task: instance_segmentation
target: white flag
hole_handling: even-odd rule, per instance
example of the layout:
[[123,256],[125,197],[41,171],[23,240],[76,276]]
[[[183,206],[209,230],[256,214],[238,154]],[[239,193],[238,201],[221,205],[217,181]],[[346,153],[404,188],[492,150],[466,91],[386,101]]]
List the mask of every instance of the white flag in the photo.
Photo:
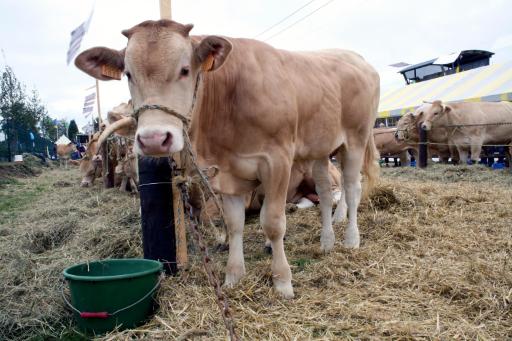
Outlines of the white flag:
[[93,12],[92,10],[88,19],[71,32],[71,39],[68,50],[67,55],[67,62],[68,66],[73,59],[79,51],[81,42],[83,38],[89,27],[90,22],[92,18]]
[[94,112],[96,99],[96,92],[92,92],[85,97],[83,108],[83,113],[86,118],[87,118]]

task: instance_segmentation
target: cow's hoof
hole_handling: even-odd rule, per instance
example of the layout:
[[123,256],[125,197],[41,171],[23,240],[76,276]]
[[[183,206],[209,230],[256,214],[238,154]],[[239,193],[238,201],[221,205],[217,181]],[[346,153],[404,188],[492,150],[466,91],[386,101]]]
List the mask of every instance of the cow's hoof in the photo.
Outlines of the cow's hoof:
[[290,299],[294,298],[294,291],[290,281],[286,282],[278,281],[274,281],[274,287],[277,293],[282,297],[286,299]]
[[355,249],[360,247],[360,237],[358,231],[351,230],[347,230],[345,233],[345,239],[343,244],[345,248]]
[[240,280],[245,274],[245,267],[243,266],[242,268],[238,269],[235,271],[230,271],[226,273],[225,279],[224,286],[228,288],[233,288]]
[[330,232],[322,233],[321,236],[320,240],[321,244],[321,251],[325,253],[329,252],[333,249],[335,242],[335,238],[334,233],[335,232],[331,231]]
[[264,250],[265,253],[271,255],[272,253],[272,247],[269,245],[265,245]]

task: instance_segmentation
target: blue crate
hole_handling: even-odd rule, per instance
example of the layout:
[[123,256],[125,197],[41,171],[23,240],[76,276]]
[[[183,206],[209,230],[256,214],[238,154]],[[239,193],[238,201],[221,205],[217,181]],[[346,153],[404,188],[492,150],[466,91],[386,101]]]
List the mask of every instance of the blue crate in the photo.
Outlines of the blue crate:
[[494,164],[493,162],[492,169],[503,169],[505,168],[505,164],[504,163],[496,162]]

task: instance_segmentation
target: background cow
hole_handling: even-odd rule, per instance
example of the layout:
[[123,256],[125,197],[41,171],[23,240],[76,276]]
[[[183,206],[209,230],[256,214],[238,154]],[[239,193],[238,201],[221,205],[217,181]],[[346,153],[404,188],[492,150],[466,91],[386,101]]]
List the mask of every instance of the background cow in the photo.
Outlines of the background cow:
[[[99,47],[84,51],[76,58],[75,65],[91,76],[104,80],[113,79],[104,72],[105,68],[124,72],[128,79],[133,107],[139,108],[134,150],[140,155],[163,156],[180,151],[184,147],[183,123],[176,113],[183,115],[191,112],[190,138],[200,167],[218,167],[219,173],[211,179],[212,188],[221,193],[229,232],[229,249],[225,285],[233,287],[245,273],[242,238],[245,216],[244,195],[262,184],[265,195],[259,219],[263,230],[272,244],[272,268],[274,287],[284,297],[293,298],[290,269],[284,250],[283,238],[286,230],[285,204],[293,160],[313,160],[312,174],[319,194],[322,219],[321,250],[328,251],[333,248],[335,239],[332,227],[332,193],[328,174],[330,156],[335,150],[342,169],[349,223],[345,231],[344,246],[351,248],[359,247],[360,239],[357,223],[357,210],[361,196],[361,170],[367,175],[367,184],[372,185],[376,180],[379,170],[372,132],[379,100],[379,75],[360,55],[344,50],[329,50],[313,52],[288,52],[251,39],[227,39],[219,36],[189,37],[191,26],[168,20],[146,21],[122,32],[129,40],[126,48],[120,51]],[[127,119],[128,124],[134,124],[133,119]]]
[[430,104],[425,105],[422,111],[423,118],[421,125],[423,129],[434,132],[430,135],[435,135],[437,130],[444,130],[450,144],[455,145],[463,163],[467,163],[471,152],[471,162],[477,163],[479,159],[483,144],[500,144],[507,145],[511,143],[512,139],[512,124],[501,124],[504,123],[512,123],[512,103],[508,102],[466,102],[447,104],[443,104],[442,101],[437,100]]
[[373,134],[375,141],[376,147],[380,154],[380,158],[387,157],[399,157],[402,166],[410,166],[410,161],[409,150],[417,151],[417,146],[409,144],[405,141],[400,141],[395,138],[396,128],[379,127],[373,129]]
[[[424,118],[424,114],[425,106],[421,106],[414,113],[410,112],[401,117],[397,124],[395,135],[395,139],[400,142],[405,142],[415,146],[414,156],[417,156],[418,145],[420,141],[419,134],[419,128]],[[451,157],[453,163],[458,163],[459,158],[456,148],[449,146],[448,133],[445,129],[441,128],[429,133],[429,142],[434,142],[428,146],[429,159],[436,156],[438,157],[442,163],[448,163]]]
[[85,154],[82,158],[80,162],[80,170],[82,178],[80,185],[82,187],[88,187],[93,185],[96,178],[101,178],[102,174],[102,160],[101,155],[97,155],[98,151],[98,139],[102,132],[97,132],[90,137]]
[[70,160],[71,154],[75,152],[76,148],[75,143],[71,142],[67,144],[57,144],[56,147],[56,151],[59,158],[59,163],[62,168],[63,163],[65,167],[66,170],[68,167],[68,161]]

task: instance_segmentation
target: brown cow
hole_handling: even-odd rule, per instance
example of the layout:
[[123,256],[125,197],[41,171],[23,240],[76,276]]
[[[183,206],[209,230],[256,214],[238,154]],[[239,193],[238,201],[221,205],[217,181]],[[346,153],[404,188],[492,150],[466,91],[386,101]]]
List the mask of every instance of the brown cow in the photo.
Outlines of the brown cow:
[[[395,139],[400,142],[404,142],[414,146],[413,153],[415,157],[418,155],[418,145],[420,140],[419,135],[419,127],[424,117],[424,106],[420,106],[415,112],[416,113],[409,112],[402,116],[397,123],[397,129],[395,133]],[[428,146],[429,159],[436,156],[438,157],[442,163],[448,163],[451,156],[453,164],[458,162],[458,154],[456,148],[449,147],[448,137],[447,132],[440,129],[435,132],[435,134],[429,133],[429,140],[432,144]]]
[[[184,147],[183,123],[175,113],[191,114],[190,136],[200,167],[216,166],[220,171],[211,181],[212,188],[221,193],[229,232],[229,250],[225,284],[233,287],[245,273],[242,240],[245,215],[244,196],[261,184],[266,196],[260,214],[261,226],[273,245],[272,271],[275,290],[288,299],[294,296],[291,281],[291,271],[285,255],[283,239],[286,227],[285,205],[290,173],[294,160],[313,160],[313,175],[319,194],[322,219],[321,249],[328,252],[334,245],[334,233],[332,227],[332,196],[328,173],[329,155],[336,151],[342,168],[349,221],[345,234],[344,246],[352,248],[359,247],[360,240],[357,222],[357,210],[361,195],[361,170],[367,175],[369,185],[373,184],[378,175],[377,153],[372,134],[379,98],[379,75],[360,55],[344,50],[329,50],[314,52],[288,52],[254,40],[211,36],[192,38],[188,35],[193,26],[166,20],[144,22],[122,33],[129,38],[127,48],[119,51],[101,47],[92,48],[79,54],[75,63],[81,70],[101,80],[110,80],[116,69],[126,74],[134,107],[139,109],[134,150],[141,155],[161,156],[180,151]],[[134,119],[126,119],[127,124],[133,124]]]
[[380,158],[387,157],[399,157],[402,166],[410,166],[410,159],[408,151],[415,148],[415,146],[412,146],[404,141],[399,141],[395,138],[396,128],[379,127],[373,129],[373,134],[375,141],[376,147],[380,154]]
[[75,144],[71,142],[67,144],[57,144],[56,147],[56,151],[59,158],[59,165],[62,167],[63,162],[66,170],[68,167],[68,161],[70,160],[71,154],[77,150]]
[[471,153],[471,161],[474,163],[478,162],[482,148],[482,145],[487,143],[509,145],[512,140],[512,103],[508,102],[466,102],[447,104],[443,104],[441,101],[437,100],[430,104],[426,105],[423,112],[422,128],[431,132],[434,136],[438,130],[445,131],[448,137],[449,143],[455,145],[460,156],[461,160],[465,165],[469,159],[469,153]]
[[85,154],[80,162],[80,170],[82,177],[80,187],[88,187],[93,185],[96,178],[102,177],[102,162],[101,155],[97,155],[98,151],[98,139],[102,132],[97,132],[91,136],[89,141],[87,145],[87,149]]

